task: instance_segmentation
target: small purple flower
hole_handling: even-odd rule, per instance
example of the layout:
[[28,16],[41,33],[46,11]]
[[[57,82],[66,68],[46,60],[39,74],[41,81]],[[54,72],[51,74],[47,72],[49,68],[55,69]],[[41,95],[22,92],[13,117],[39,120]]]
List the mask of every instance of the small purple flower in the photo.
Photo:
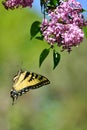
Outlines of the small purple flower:
[[70,25],[65,25],[67,26],[66,29],[65,33],[62,33],[62,44],[61,42],[62,50],[63,50],[67,49],[69,53],[71,51],[71,47],[77,46],[83,41],[84,35],[83,31],[77,26],[73,24],[68,24]]
[[48,21],[47,19],[43,20],[43,21],[41,25],[41,30],[45,40],[50,44],[52,45],[56,44],[60,47],[61,46],[63,51],[64,50],[67,49],[68,52],[70,52],[72,47],[74,46],[78,46],[83,40],[84,36],[84,34],[82,30],[81,31],[82,27],[87,26],[87,21],[85,21],[85,20],[82,14],[81,15],[82,11],[82,7],[80,3],[75,0],[68,0],[67,2],[63,2],[53,11],[50,10],[48,13],[48,14],[50,18]]
[[14,9],[20,7],[32,7],[33,0],[7,0],[3,2],[2,3],[6,9]]

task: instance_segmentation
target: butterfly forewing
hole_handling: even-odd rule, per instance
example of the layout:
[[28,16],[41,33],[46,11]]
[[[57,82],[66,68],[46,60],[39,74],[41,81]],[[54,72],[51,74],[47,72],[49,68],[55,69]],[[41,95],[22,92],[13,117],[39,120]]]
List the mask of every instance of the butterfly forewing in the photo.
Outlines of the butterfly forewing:
[[21,73],[17,80],[18,80],[18,81],[14,83],[13,88],[17,91],[19,91],[26,88],[33,89],[37,88],[50,83],[48,79],[45,77],[41,75],[35,73],[24,71],[26,72],[21,72]]
[[19,71],[18,72],[15,76],[14,75],[13,82],[16,83],[17,82],[22,72],[21,70]]

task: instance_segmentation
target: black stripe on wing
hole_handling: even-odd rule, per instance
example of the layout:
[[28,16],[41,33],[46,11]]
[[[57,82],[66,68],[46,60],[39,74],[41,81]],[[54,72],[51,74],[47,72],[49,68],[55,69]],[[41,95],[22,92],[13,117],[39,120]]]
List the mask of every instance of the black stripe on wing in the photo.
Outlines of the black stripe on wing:
[[26,72],[25,76],[23,80],[25,80],[30,74],[30,72]]
[[29,74],[31,75],[31,76],[29,80],[28,79],[29,82],[33,80],[35,77],[34,78],[34,73],[33,72]]
[[50,84],[50,82],[47,78],[45,81],[41,81],[38,83],[34,85],[28,87],[26,88],[32,89],[36,89],[45,85]]
[[35,74],[35,79],[39,78],[38,77],[38,74]]
[[45,77],[41,76],[37,79],[41,80]]
[[18,94],[20,96],[25,93],[29,91],[31,89],[36,89],[45,85],[50,84],[50,82],[47,78],[47,80],[41,82],[36,84],[36,85],[29,86],[19,91]]

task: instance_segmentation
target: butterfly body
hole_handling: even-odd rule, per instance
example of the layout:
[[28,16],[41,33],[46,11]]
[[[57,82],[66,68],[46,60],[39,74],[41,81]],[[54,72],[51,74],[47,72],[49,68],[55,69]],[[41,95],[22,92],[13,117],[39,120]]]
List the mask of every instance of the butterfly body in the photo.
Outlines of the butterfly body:
[[31,89],[36,89],[45,85],[49,84],[50,82],[47,78],[43,76],[32,72],[24,71],[19,71],[17,75],[14,77],[13,81],[14,83],[12,88],[10,94],[13,100],[13,104],[14,104],[14,100],[17,100],[18,96],[20,96],[25,93],[29,91]]

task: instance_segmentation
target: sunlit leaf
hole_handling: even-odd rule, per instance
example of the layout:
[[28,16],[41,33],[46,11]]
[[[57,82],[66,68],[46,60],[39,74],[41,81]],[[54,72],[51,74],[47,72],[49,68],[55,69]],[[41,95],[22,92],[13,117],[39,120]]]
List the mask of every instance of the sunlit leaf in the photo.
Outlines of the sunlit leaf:
[[54,66],[53,68],[54,70],[59,63],[60,59],[60,54],[59,53],[55,51],[55,48],[53,51],[53,58]]
[[50,51],[50,47],[49,49],[44,49],[41,53],[39,59],[39,67],[40,67],[45,59],[48,55]]
[[87,27],[84,27],[83,30],[86,37],[87,37]]

